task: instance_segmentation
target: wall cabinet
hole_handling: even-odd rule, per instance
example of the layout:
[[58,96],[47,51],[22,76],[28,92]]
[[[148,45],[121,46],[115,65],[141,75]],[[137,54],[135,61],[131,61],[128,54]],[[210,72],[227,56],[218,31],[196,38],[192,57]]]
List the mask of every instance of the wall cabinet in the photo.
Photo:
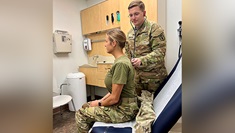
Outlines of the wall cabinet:
[[106,0],[106,1],[88,8],[81,11],[82,30],[83,35],[87,35],[88,34],[106,30],[114,28],[120,27],[120,23],[117,18],[117,12],[120,12],[119,0]]
[[110,69],[112,66],[113,65],[99,64],[98,63],[97,73],[97,77],[96,75],[97,79],[97,86],[104,87],[105,87],[104,80],[107,73]]
[[100,31],[101,24],[100,19],[100,6],[99,4],[94,6],[93,6],[89,8],[85,9],[81,11],[81,20],[82,28],[82,32],[84,35],[87,34],[95,32]]
[[96,86],[103,87],[105,88],[104,80],[107,73],[110,69],[113,66],[110,64],[99,64],[98,63],[97,68],[91,68],[81,67],[80,66],[79,71],[84,73],[86,76],[86,84]]
[[120,27],[120,22],[117,15],[118,15],[119,12],[120,14],[119,1],[121,0],[108,0],[100,4],[101,9],[100,7],[101,23],[101,28],[103,30],[101,31],[110,29]]
[[96,86],[96,75],[95,77],[97,69],[98,68],[91,68],[81,67],[80,66],[79,71],[84,73],[85,75],[86,80],[86,84],[91,85],[92,85]]

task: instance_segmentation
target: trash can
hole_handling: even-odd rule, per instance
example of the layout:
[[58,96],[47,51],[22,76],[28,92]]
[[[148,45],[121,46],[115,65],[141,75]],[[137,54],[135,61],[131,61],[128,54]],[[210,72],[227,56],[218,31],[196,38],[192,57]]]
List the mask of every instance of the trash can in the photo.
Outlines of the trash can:
[[[76,109],[77,110],[81,108],[83,104],[87,102],[86,85],[85,81],[85,77],[84,73],[80,72],[76,72],[78,73],[70,73],[68,74],[66,79],[67,81],[67,89],[64,90],[67,91],[63,93],[70,95],[71,96],[72,96],[73,101]],[[72,103],[73,102],[69,102],[69,109],[70,111],[74,111],[74,109]]]

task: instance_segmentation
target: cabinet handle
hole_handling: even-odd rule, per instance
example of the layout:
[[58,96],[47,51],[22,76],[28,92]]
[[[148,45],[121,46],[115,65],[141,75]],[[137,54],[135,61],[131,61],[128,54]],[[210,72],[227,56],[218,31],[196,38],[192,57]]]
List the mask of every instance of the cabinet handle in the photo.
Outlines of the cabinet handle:
[[105,70],[110,70],[112,68],[105,68]]
[[110,16],[106,15],[106,25],[109,25],[109,17]]
[[114,15],[115,14],[111,13],[111,19],[112,25],[114,22]]

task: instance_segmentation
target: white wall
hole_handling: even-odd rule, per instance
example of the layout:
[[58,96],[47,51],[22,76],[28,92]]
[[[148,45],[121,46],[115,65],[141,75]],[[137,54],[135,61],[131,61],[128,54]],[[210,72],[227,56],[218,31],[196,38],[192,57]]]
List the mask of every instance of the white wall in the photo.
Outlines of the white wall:
[[159,22],[157,22],[160,26],[161,24],[161,26],[165,31],[166,33],[166,9],[167,11],[166,6],[166,0],[156,0],[158,1],[157,5],[158,3],[157,10],[158,15],[157,13],[158,17],[157,15],[158,20],[157,21]]
[[107,0],[86,0],[88,7],[92,6],[101,2],[105,1]]
[[72,52],[68,54],[53,54],[53,76],[56,80],[57,82],[57,86],[58,86],[64,82],[68,73],[74,72],[78,72],[77,68],[79,67],[77,66],[84,64],[88,62],[87,54],[86,53],[83,49],[82,44],[83,39],[81,27],[80,14],[80,10],[87,8],[87,5],[85,0],[53,0],[53,32],[56,30],[64,30],[69,32],[72,36]]
[[178,33],[177,29],[179,28],[178,22],[182,20],[182,0],[158,0],[158,22],[165,30],[167,41],[166,63],[166,67],[168,72],[170,72],[178,58],[178,54],[179,42]]

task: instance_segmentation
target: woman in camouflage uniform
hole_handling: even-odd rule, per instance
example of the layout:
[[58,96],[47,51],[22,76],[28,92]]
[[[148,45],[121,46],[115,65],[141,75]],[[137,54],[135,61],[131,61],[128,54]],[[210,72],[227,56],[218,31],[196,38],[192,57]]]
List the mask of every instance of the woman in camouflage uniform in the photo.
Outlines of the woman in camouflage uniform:
[[92,101],[86,104],[80,109],[76,112],[75,116],[78,129],[78,133],[87,133],[93,124],[93,123],[97,121],[109,123],[119,123],[129,121],[135,118],[135,117],[138,112],[138,108],[136,95],[134,84],[134,69],[130,61],[127,56],[123,53],[123,49],[125,45],[126,41],[125,35],[122,31],[118,29],[114,29],[107,32],[106,37],[106,41],[105,46],[108,53],[112,54],[115,58],[114,64],[108,72],[105,79],[105,83],[107,90],[108,88],[109,93],[104,96],[101,100]]

